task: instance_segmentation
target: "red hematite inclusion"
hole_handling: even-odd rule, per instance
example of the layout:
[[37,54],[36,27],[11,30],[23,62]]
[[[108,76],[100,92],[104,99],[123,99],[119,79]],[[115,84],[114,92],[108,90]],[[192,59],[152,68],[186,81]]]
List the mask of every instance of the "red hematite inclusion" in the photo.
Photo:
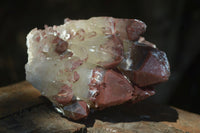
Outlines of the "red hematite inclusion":
[[152,85],[167,81],[170,75],[170,69],[166,54],[158,49],[157,49],[155,45],[147,41],[141,36],[146,30],[146,25],[141,21],[134,19],[120,19],[109,17],[94,17],[87,20],[73,20],[67,19],[63,25],[50,27],[46,26],[44,30],[33,29],[27,36],[28,58],[28,62],[26,65],[26,79],[34,85],[41,93],[52,101],[59,112],[74,120],[78,120],[87,117],[91,108],[96,109],[103,109],[107,107],[118,105],[129,101],[130,102],[135,103],[155,94]]

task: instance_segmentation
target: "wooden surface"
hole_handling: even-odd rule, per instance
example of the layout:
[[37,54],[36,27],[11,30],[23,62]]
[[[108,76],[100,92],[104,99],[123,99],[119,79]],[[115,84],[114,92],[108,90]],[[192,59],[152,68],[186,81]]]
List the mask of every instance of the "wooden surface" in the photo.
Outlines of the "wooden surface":
[[24,82],[9,86],[0,88],[0,133],[25,133],[29,132],[34,133],[47,133],[84,132],[94,132],[103,133],[107,132],[128,133],[146,133],[144,132],[153,133],[170,133],[168,132],[177,133],[189,132],[194,133],[200,133],[200,116],[196,114],[190,113],[176,108],[163,105],[159,105],[150,103],[148,101],[144,101],[133,105],[128,103],[123,105],[112,107],[101,111],[97,111],[91,112],[88,118],[78,122],[71,121],[57,113],[48,101],[40,96],[40,93],[33,87],[28,82],[24,81]]
[[22,110],[25,108],[31,107],[31,106],[39,104],[42,102],[38,97],[40,96],[40,92],[34,88],[31,84],[26,81],[16,84],[0,88],[0,118],[3,117],[4,117],[15,112]]

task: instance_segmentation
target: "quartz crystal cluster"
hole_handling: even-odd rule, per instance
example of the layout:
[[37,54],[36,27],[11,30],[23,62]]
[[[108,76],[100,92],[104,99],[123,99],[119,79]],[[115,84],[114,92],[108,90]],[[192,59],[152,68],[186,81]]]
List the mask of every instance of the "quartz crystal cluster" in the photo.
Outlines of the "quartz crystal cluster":
[[25,67],[26,69],[26,79],[55,105],[56,109],[67,117],[74,120],[78,120],[87,117],[91,108],[94,109],[103,109],[107,107],[122,104],[129,101],[130,102],[135,103],[155,94],[155,92],[151,86],[168,80],[170,73],[169,64],[165,53],[157,49],[155,45],[147,41],[141,35],[146,31],[146,25],[142,21],[135,19],[119,19],[111,17],[94,17],[87,20],[75,20],[65,19],[65,23],[63,25],[50,27],[46,26],[44,30],[33,29],[27,36],[28,58],[28,62]]

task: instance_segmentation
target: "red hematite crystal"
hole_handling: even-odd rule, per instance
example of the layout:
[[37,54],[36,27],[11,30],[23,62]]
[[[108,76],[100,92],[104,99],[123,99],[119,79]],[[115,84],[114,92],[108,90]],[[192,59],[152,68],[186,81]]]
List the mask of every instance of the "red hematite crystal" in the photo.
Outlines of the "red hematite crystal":
[[55,100],[60,104],[65,105],[69,104],[72,100],[73,96],[73,92],[71,88],[67,85],[66,85],[62,87],[61,86],[61,91],[56,95],[55,96]]
[[63,110],[64,108],[65,112],[68,116],[69,117],[74,120],[77,120],[87,117],[89,113],[89,110],[86,102],[82,101],[78,101],[76,102],[64,107]]
[[165,53],[161,51],[153,44],[147,41],[141,36],[146,30],[146,25],[141,21],[134,19],[120,19],[109,17],[94,17],[87,20],[73,20],[67,19],[63,25],[50,27],[46,26],[44,30],[33,29],[27,36],[28,58],[28,62],[26,65],[26,79],[34,85],[41,93],[52,101],[59,112],[74,120],[78,120],[88,116],[90,108],[97,109],[102,109],[111,106],[122,104],[129,101],[135,103],[155,94],[155,92],[151,86],[166,81],[167,81],[170,75],[170,70],[168,61]]
[[99,86],[99,88],[97,88],[98,92],[98,93],[95,100],[94,101],[96,107],[102,108],[109,107],[109,106],[121,104],[131,99],[132,99],[132,97],[134,89],[128,81],[123,75],[116,72],[112,70],[107,70],[105,73],[103,81]]

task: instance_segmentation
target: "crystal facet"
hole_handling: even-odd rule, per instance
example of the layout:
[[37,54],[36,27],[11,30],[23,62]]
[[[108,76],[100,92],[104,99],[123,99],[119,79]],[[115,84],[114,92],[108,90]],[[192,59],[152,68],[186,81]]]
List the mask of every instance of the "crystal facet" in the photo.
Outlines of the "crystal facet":
[[53,102],[59,112],[61,112],[68,117],[75,120],[81,119],[88,116],[89,108],[98,109],[102,109],[107,107],[121,104],[131,100],[134,103],[140,101],[150,96],[155,94],[155,92],[152,88],[152,85],[167,81],[170,75],[170,70],[168,61],[165,53],[157,49],[155,45],[147,41],[141,36],[146,30],[146,25],[141,21],[134,19],[120,19],[109,17],[94,17],[87,20],[75,20],[65,19],[65,23],[63,25],[50,27],[46,26],[44,30],[33,29],[27,36],[28,58],[28,62],[25,67],[26,69],[26,79],[34,85],[40,91],[42,95],[46,96],[49,100]]

